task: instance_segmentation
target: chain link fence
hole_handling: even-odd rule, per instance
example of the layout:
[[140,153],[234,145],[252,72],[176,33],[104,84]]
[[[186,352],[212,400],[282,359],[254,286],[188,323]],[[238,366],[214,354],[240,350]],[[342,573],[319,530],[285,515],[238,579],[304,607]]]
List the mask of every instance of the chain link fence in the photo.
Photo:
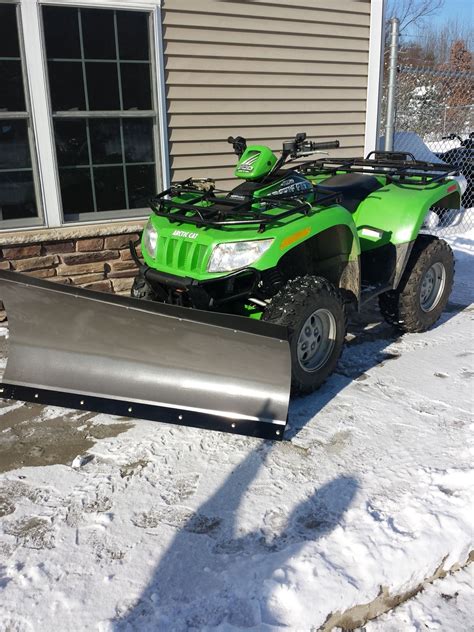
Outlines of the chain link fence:
[[[394,145],[394,149],[412,153],[418,159],[433,162],[441,162],[451,165],[463,175],[466,181],[461,203],[461,210],[433,208],[426,219],[424,229],[431,233],[442,234],[454,234],[464,232],[474,227],[474,72],[458,71],[408,66],[399,66],[398,71]],[[384,89],[382,104],[383,117],[386,111],[386,93]]]

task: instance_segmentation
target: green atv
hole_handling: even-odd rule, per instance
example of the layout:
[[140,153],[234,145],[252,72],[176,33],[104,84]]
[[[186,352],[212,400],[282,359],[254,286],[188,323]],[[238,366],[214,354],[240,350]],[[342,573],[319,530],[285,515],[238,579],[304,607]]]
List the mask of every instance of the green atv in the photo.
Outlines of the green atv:
[[140,269],[131,291],[132,297],[195,309],[243,316],[287,327],[291,358],[291,384],[293,393],[307,393],[319,387],[335,368],[345,339],[347,307],[361,308],[368,300],[378,297],[381,312],[386,321],[405,332],[424,332],[439,319],[452,289],[454,270],[453,254],[446,241],[420,233],[427,212],[460,207],[460,188],[453,167],[417,161],[411,154],[396,152],[371,152],[367,158],[304,158],[311,154],[339,147],[339,142],[312,142],[302,133],[284,144],[279,159],[267,146],[248,145],[242,137],[228,139],[239,159],[234,175],[243,181],[230,192],[217,189],[213,180],[189,180],[174,184],[152,200],[152,213],[141,238],[142,264],[137,255],[135,244],[131,244],[131,252]]
[[453,167],[416,161],[410,154],[374,152],[367,159],[307,158],[311,153],[338,147],[338,141],[315,143],[300,134],[285,144],[279,160],[266,146],[247,146],[244,138],[229,139],[239,157],[235,175],[243,181],[230,192],[219,191],[211,180],[189,180],[172,186],[153,199],[151,216],[142,237],[143,264],[131,243],[131,251],[140,269],[129,298],[51,282],[8,270],[0,271],[0,297],[6,308],[9,321],[9,356],[0,388],[1,397],[216,430],[276,440],[284,439],[291,391],[302,394],[316,389],[335,368],[344,342],[347,308],[358,308],[377,295],[385,319],[403,331],[424,331],[437,321],[452,289],[454,265],[451,249],[444,241],[420,233],[427,214],[460,206],[460,186]]

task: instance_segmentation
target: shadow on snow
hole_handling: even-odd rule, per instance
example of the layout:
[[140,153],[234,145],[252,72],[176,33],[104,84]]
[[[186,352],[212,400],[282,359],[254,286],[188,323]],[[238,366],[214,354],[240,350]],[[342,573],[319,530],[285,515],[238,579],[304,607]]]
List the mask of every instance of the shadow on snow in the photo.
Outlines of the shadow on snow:
[[[330,532],[343,521],[344,514],[351,504],[358,487],[356,480],[349,476],[341,476],[317,489],[287,515],[284,511],[266,512],[259,528],[247,533],[237,527],[237,511],[250,485],[274,448],[273,444],[263,443],[242,461],[214,494],[182,525],[162,558],[151,580],[138,601],[131,610],[115,620],[113,629],[117,632],[140,631],[179,632],[221,625],[251,627],[265,624],[278,626],[278,600],[272,602],[272,594],[287,582],[285,567],[289,559],[295,556],[305,544],[316,541]],[[326,565],[331,563],[320,554]],[[252,513],[260,512],[257,505]]]

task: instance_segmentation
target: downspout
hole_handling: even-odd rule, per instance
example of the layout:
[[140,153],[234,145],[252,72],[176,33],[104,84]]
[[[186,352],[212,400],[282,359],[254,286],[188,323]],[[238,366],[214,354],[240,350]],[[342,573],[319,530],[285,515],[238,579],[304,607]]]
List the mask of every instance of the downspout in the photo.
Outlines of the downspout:
[[169,153],[169,140],[168,129],[167,106],[165,63],[164,58],[164,47],[162,23],[162,3],[161,1],[155,10],[154,21],[155,27],[154,31],[155,45],[155,58],[157,74],[158,120],[159,126],[161,165],[162,186],[163,190],[169,188],[171,180]]

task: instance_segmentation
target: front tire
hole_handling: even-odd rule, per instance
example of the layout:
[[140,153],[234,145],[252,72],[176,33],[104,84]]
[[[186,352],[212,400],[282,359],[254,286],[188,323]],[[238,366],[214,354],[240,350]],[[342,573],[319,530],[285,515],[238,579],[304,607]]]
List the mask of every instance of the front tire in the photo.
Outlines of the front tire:
[[309,275],[290,280],[274,297],[262,316],[262,320],[282,325],[288,327],[292,369],[292,392],[296,394],[308,393],[318,389],[334,370],[342,351],[346,329],[346,317],[343,299],[337,289],[324,278]]
[[416,241],[400,283],[397,289],[379,295],[379,304],[381,312],[385,320],[403,332],[423,332],[427,330],[437,322],[446,306],[452,289],[454,278],[454,258],[450,246],[443,240],[433,236],[421,236]]

